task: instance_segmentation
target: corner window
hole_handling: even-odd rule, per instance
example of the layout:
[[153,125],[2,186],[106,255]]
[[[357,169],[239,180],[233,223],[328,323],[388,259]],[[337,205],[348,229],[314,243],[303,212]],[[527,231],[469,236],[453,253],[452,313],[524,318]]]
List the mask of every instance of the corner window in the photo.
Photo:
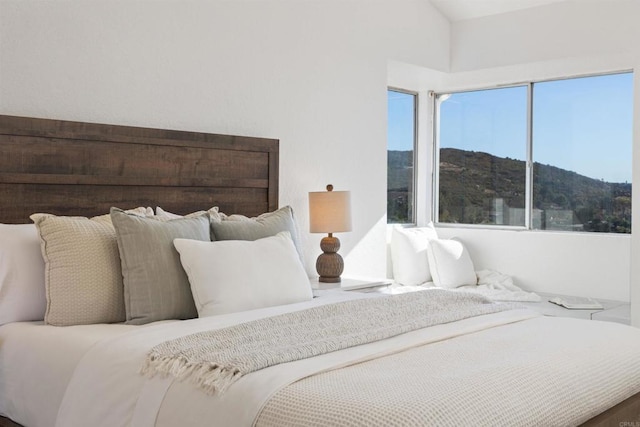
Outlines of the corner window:
[[540,82],[511,87],[436,95],[436,145],[435,214],[438,222],[564,231],[631,233],[631,174],[633,73],[614,74]]
[[633,73],[618,74],[535,83],[533,87],[532,143],[533,153],[533,205],[532,228],[546,230],[581,231],[631,233],[631,186]]
[[392,89],[388,89],[388,120],[387,143],[387,223],[414,223],[414,159],[416,136],[417,94]]
[[438,178],[439,185],[438,200],[438,222],[519,226],[525,227],[527,112],[527,86],[438,95],[440,139]]

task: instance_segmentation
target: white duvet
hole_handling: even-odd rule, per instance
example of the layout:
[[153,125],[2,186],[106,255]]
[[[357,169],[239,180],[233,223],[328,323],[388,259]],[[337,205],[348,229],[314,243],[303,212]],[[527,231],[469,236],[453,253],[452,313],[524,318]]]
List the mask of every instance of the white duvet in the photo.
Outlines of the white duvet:
[[[546,364],[553,374],[553,358],[561,354],[567,336],[574,337],[570,354],[583,361],[585,366],[601,366],[600,371],[586,372],[584,378],[571,376],[566,395],[570,399],[570,390],[586,390],[595,397],[582,417],[590,417],[640,391],[640,330],[615,324],[569,319],[543,319],[529,310],[513,310],[432,327],[378,342],[295,362],[275,366],[247,375],[221,396],[209,396],[188,384],[176,382],[169,378],[144,378],[139,372],[147,352],[154,346],[169,339],[196,332],[222,327],[241,322],[350,298],[366,298],[378,295],[327,291],[322,297],[303,303],[186,321],[161,322],[141,327],[118,325],[98,325],[86,327],[87,337],[79,330],[66,337],[69,328],[58,328],[53,332],[41,325],[7,325],[0,328],[0,355],[4,363],[11,362],[12,370],[3,365],[0,377],[4,386],[0,391],[1,412],[28,427],[53,426],[194,426],[273,425],[273,419],[284,421],[283,411],[291,402],[286,393],[289,384],[296,382],[299,403],[309,399],[313,388],[306,385],[306,378],[323,378],[322,372],[349,372],[334,369],[404,350],[418,348],[427,342],[464,347],[467,340],[473,359],[466,359],[464,350],[456,360],[461,375],[465,366],[473,373],[492,367],[495,377],[496,357],[504,358],[505,367],[519,366],[518,359],[524,357],[517,345],[479,350],[475,338],[485,330],[500,338],[502,325],[507,325],[513,336],[542,334],[548,350],[526,355],[535,365]],[[511,384],[506,380],[499,393],[504,396],[516,395],[523,387],[528,390],[529,384]],[[448,368],[437,366],[433,360],[425,360],[425,366],[435,370]],[[19,354],[40,354],[32,360],[20,361]],[[18,340],[15,334],[30,330],[28,340]],[[554,322],[561,324],[564,334],[554,335]],[[534,381],[539,375],[538,369],[524,375]],[[301,412],[295,415],[299,419],[316,414]],[[579,336],[593,337],[580,346]],[[472,394],[483,393],[481,388],[466,390]],[[42,360],[47,360],[45,367],[33,369]],[[553,396],[539,396],[543,399],[558,399]],[[545,407],[542,399],[535,407]],[[383,358],[368,363],[375,364]]]

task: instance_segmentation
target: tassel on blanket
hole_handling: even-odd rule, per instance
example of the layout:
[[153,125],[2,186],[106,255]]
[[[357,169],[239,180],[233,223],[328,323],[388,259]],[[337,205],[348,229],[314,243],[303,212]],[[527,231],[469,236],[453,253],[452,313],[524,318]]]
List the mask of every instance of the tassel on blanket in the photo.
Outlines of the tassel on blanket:
[[141,374],[151,378],[157,375],[161,375],[162,377],[171,376],[181,381],[190,378],[194,384],[210,395],[217,393],[223,393],[231,385],[243,376],[239,369],[220,366],[219,364],[207,362],[194,363],[190,363],[185,356],[159,355],[152,351],[148,356],[140,372]]

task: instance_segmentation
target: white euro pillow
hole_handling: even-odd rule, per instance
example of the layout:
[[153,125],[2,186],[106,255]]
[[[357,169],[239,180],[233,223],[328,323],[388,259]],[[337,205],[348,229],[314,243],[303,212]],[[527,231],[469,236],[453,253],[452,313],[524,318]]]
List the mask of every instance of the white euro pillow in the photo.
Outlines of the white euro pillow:
[[477,285],[477,279],[473,263],[469,254],[462,242],[454,239],[448,240],[437,239],[429,241],[427,253],[434,283],[436,286],[444,288],[454,288],[465,285]]
[[392,259],[394,280],[398,283],[408,286],[414,286],[433,280],[428,261],[427,248],[429,241],[438,238],[434,225],[430,222],[426,227],[418,227],[406,228],[399,226],[394,226],[391,239],[391,253]]
[[203,317],[287,304],[310,300],[313,296],[308,277],[302,265],[289,232],[281,232],[276,235],[252,241],[233,240],[206,242],[183,239],[174,239],[174,245],[180,255],[181,263],[188,277],[199,317]]
[[40,247],[40,238],[36,226],[32,224],[0,224],[0,325],[11,322],[44,320],[46,308],[45,283],[45,266]]

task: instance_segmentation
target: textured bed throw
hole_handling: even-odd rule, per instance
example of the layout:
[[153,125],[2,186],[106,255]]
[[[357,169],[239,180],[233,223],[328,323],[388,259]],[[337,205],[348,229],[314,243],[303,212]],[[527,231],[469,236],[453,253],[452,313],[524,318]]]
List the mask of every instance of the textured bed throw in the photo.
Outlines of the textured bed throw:
[[438,290],[429,290],[392,296],[354,300],[327,305],[248,322],[220,329],[192,334],[157,345],[148,353],[141,373],[149,377],[159,374],[172,376],[179,380],[189,380],[209,394],[222,393],[232,384],[244,375],[270,366],[303,359],[395,336],[421,328],[510,309],[510,305],[493,303],[482,296]]

